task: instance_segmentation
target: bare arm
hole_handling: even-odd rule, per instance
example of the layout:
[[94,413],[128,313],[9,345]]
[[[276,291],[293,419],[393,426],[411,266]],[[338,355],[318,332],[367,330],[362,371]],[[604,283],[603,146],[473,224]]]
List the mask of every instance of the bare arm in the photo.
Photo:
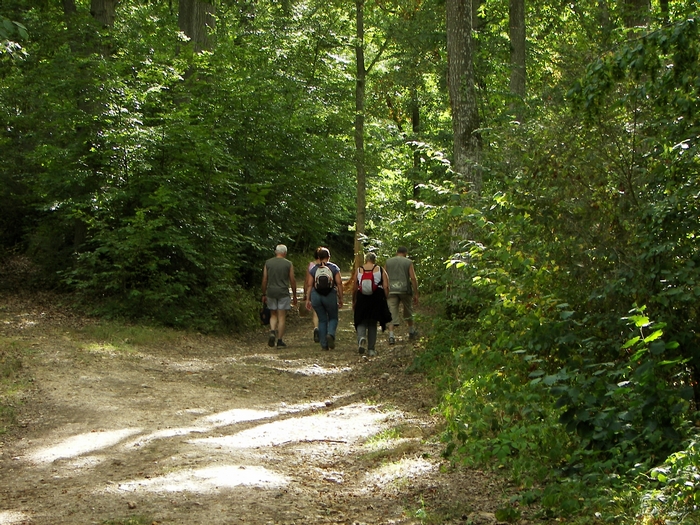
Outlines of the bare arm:
[[335,274],[334,279],[336,286],[338,298],[338,303],[340,308],[341,306],[342,309],[343,303],[343,286],[342,279],[340,271],[339,271]]
[[293,295],[293,299],[292,301],[293,305],[297,305],[297,286],[295,277],[294,273],[294,269],[293,265],[290,265],[289,276],[290,284],[292,289]]
[[310,296],[311,290],[313,283],[313,277],[309,270],[307,272],[304,287],[304,291],[306,299],[306,305],[307,309],[311,309],[311,301]]
[[263,271],[262,287],[263,301],[266,302],[266,296],[268,280],[267,266],[265,264]]
[[352,284],[352,308],[354,309],[356,304],[357,288],[357,283],[356,281],[357,277],[355,277],[355,279]]
[[413,264],[409,267],[409,276],[411,280],[413,289],[413,301],[417,306],[418,302],[418,298],[419,294],[418,289],[418,285]]
[[382,276],[382,284],[384,291],[385,297],[388,298],[389,294],[389,279],[388,274],[384,268],[381,268]]

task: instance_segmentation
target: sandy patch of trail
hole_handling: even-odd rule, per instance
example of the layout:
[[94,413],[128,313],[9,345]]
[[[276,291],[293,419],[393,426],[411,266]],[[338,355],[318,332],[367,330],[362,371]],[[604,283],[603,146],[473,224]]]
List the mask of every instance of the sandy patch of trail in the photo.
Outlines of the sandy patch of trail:
[[379,356],[368,361],[357,356],[351,310],[343,307],[335,351],[323,352],[312,342],[310,318],[291,317],[284,349],[266,347],[266,331],[231,338],[176,334],[170,341],[145,345],[101,341],[82,328],[87,321],[65,316],[48,304],[1,299],[0,304],[0,340],[29,350],[25,362],[35,386],[20,412],[20,423],[0,440],[0,525],[122,523],[130,516],[146,520],[138,523],[214,524],[392,524],[435,523],[492,523],[504,489],[483,472],[450,469],[441,458],[436,418],[429,413],[435,396],[421,375],[405,373],[416,350],[404,340],[390,348],[384,341],[378,346]]

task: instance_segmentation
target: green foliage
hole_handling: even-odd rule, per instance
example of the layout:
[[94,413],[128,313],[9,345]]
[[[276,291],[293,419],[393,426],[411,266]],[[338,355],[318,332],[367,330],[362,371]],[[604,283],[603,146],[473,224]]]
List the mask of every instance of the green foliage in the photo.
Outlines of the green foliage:
[[[635,503],[622,497],[631,482],[683,446],[697,402],[697,288],[698,276],[697,146],[698,54],[695,19],[685,19],[636,35],[626,43],[622,32],[609,31],[607,43],[618,45],[595,61],[569,95],[574,103],[567,111],[540,103],[531,121],[517,124],[496,121],[482,136],[491,148],[484,157],[484,198],[472,208],[452,207],[448,213],[464,236],[460,250],[448,259],[450,321],[436,327],[446,336],[432,335],[416,366],[434,367],[446,393],[441,409],[448,422],[448,450],[457,459],[481,465],[501,466],[504,474],[526,487],[514,502],[537,502],[546,516],[576,516],[588,524],[596,513],[603,519],[631,522]],[[562,85],[552,85],[555,100],[563,94]],[[653,317],[642,308],[627,312],[632,304],[647,305]],[[676,17],[682,11],[680,3],[673,6]],[[613,10],[613,24],[622,14]],[[533,406],[533,416],[522,415]]]
[[9,19],[1,15],[0,16],[0,57],[7,56],[11,56],[13,57],[24,53],[24,52],[20,44],[16,41],[16,37],[23,39],[27,39],[29,37],[26,27],[20,23]]
[[685,365],[688,359],[669,356],[669,351],[678,347],[678,343],[667,343],[662,340],[663,326],[651,323],[648,317],[636,312],[627,319],[641,333],[622,345],[622,355],[615,361],[602,363],[585,350],[579,355],[579,368],[567,370],[563,368],[553,375],[545,375],[541,369],[532,373],[539,376],[533,380],[553,385],[552,392],[559,396],[557,405],[565,410],[560,419],[569,432],[578,434],[588,463],[594,460],[600,463],[600,471],[625,473],[662,459],[680,446],[684,424],[693,395],[690,377]]
[[700,518],[700,473],[698,469],[700,462],[700,444],[694,438],[685,448],[669,456],[661,466],[652,469],[648,474],[650,481],[646,483],[654,487],[642,493],[639,514],[646,523],[655,520],[659,523],[697,523]]
[[[247,288],[259,285],[261,261],[279,241],[305,249],[333,239],[349,245],[349,236],[338,235],[351,223],[352,195],[351,164],[345,161],[347,144],[340,90],[348,86],[325,81],[341,63],[324,56],[308,71],[305,50],[326,37],[322,27],[305,34],[306,25],[324,22],[321,17],[301,18],[281,31],[279,13],[260,10],[238,33],[237,7],[219,6],[220,27],[226,27],[214,52],[197,55],[179,48],[177,18],[166,4],[141,4],[119,11],[114,27],[98,36],[86,10],[80,5],[68,32],[61,30],[64,22],[61,11],[49,6],[21,9],[17,11],[38,30],[21,67],[1,72],[5,79],[0,97],[5,132],[0,140],[8,154],[0,170],[0,240],[6,246],[28,251],[44,271],[44,283],[76,292],[85,306],[105,315],[148,319],[169,325],[204,329],[243,329],[252,325]],[[327,51],[340,44],[331,41]]]

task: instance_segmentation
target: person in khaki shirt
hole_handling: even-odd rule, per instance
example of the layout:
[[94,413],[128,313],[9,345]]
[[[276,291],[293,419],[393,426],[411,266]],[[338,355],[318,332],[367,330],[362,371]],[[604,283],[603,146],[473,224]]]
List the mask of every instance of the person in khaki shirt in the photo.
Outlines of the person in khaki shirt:
[[395,344],[395,338],[394,329],[401,323],[400,305],[403,305],[403,316],[409,328],[409,340],[415,339],[417,335],[413,319],[413,307],[418,305],[418,285],[413,263],[407,256],[409,250],[404,246],[400,246],[395,256],[386,261],[385,268],[389,278],[389,289],[388,304],[392,317],[389,333],[389,344]]
[[[268,346],[286,347],[283,338],[286,327],[286,315],[291,306],[297,304],[297,290],[293,264],[287,258],[287,247],[280,243],[275,250],[275,257],[268,259],[265,263],[263,271],[262,288],[263,298],[271,312],[270,325],[271,330],[268,339]],[[289,290],[291,286],[293,298],[290,302]]]

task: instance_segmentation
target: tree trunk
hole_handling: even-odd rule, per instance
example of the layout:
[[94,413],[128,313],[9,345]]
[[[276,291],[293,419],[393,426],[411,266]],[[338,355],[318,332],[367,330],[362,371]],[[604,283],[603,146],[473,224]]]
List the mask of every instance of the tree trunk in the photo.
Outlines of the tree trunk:
[[601,42],[603,47],[607,47],[609,44],[613,29],[610,17],[610,9],[607,0],[598,0],[597,11],[597,16],[601,29],[601,33],[602,37]]
[[63,6],[64,16],[67,20],[71,18],[77,11],[75,0],[63,0]]
[[[452,113],[454,159],[453,166],[457,188],[463,198],[462,205],[475,205],[481,190],[481,175],[478,167],[480,148],[478,133],[479,120],[474,75],[472,41],[471,37],[473,8],[471,0],[446,0],[447,57],[448,63],[448,88]],[[453,265],[447,298],[448,308],[459,307],[463,297],[460,293],[455,293],[461,286],[468,286],[465,273]],[[464,243],[475,238],[466,223],[459,221],[454,224],[452,232],[451,249],[454,255],[464,251]]]
[[[414,140],[418,138],[420,131],[420,109],[418,97],[418,88],[416,84],[414,84],[411,89],[411,113],[412,129]],[[421,154],[418,148],[414,146],[413,157],[413,175],[412,177],[413,199],[418,200],[420,196],[419,176],[421,168]]]
[[91,0],[91,8],[90,12],[94,19],[98,21],[104,28],[113,27],[116,16],[116,6],[120,0]]
[[526,36],[525,13],[525,0],[510,0],[509,16],[511,63],[510,91],[515,100],[511,105],[511,109],[515,111],[517,119],[522,121],[522,104],[526,95]]
[[209,36],[210,28],[214,28],[215,24],[214,15],[215,10],[212,4],[199,0],[179,0],[178,24],[181,31],[192,41],[194,53],[197,53],[210,48],[210,40]]
[[466,186],[466,190],[474,197],[479,195],[481,188],[481,174],[477,168],[479,159],[480,147],[477,132],[479,125],[479,118],[474,78],[471,32],[472,28],[472,0],[446,0],[448,79],[449,94],[452,113],[454,157],[453,168],[458,179]]
[[622,5],[622,14],[625,27],[630,28],[646,25],[650,9],[650,0],[623,0]]
[[357,198],[355,242],[354,246],[355,254],[355,267],[359,267],[363,262],[363,250],[362,239],[365,233],[366,209],[366,185],[364,137],[365,103],[365,89],[366,75],[364,51],[364,0],[356,0],[356,41],[355,45],[356,63],[355,110],[355,128],[354,132],[355,148],[355,158],[357,181]]

